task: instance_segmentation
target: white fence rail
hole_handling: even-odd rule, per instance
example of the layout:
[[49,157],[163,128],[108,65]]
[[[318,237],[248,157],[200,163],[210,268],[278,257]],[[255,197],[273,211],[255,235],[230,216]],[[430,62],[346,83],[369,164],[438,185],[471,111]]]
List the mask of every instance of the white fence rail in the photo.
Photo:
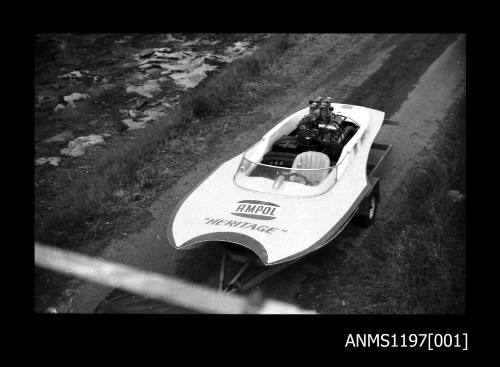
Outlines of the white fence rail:
[[111,287],[118,288],[141,296],[205,313],[232,314],[252,313],[259,314],[314,314],[315,312],[301,309],[293,305],[274,300],[266,300],[256,303],[241,295],[225,294],[212,289],[160,274],[141,270],[135,268],[48,246],[35,242],[35,264],[44,268],[60,272]]

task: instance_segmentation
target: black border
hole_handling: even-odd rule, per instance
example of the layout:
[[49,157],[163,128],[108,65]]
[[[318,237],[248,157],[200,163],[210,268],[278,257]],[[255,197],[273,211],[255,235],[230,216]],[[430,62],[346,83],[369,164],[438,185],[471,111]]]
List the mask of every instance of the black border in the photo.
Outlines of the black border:
[[[476,129],[467,130],[467,264],[466,315],[330,315],[270,316],[236,315],[232,316],[202,315],[68,315],[34,314],[29,300],[20,301],[34,319],[24,319],[34,326],[34,337],[39,347],[60,350],[68,345],[86,350],[98,349],[104,345],[120,347],[113,352],[127,354],[124,347],[134,342],[137,347],[141,345],[160,354],[167,349],[175,350],[182,345],[188,345],[188,351],[194,352],[208,345],[224,359],[224,352],[238,346],[238,351],[261,351],[276,343],[285,345],[286,349],[276,348],[287,355],[306,350],[309,354],[319,350],[330,354],[330,362],[336,362],[332,352],[346,351],[344,347],[346,335],[353,332],[381,333],[386,332],[408,333],[413,332],[468,332],[470,336],[469,351],[476,351],[483,347],[490,336],[484,326],[494,314],[489,314],[483,323],[480,314],[484,307],[479,303],[481,288],[478,272],[481,246],[495,247],[486,233],[482,231],[482,221],[476,214],[488,215],[480,203],[485,201],[479,195],[483,187],[477,182],[485,175],[477,157],[485,151],[478,151],[480,135]],[[478,52],[481,35],[465,31],[470,27],[466,15],[434,12],[424,18],[420,17],[421,4],[413,4],[415,12],[395,20],[390,12],[384,14],[383,22],[373,13],[374,20],[360,26],[352,12],[347,21],[340,20],[342,13],[335,20],[337,25],[331,29],[329,23],[315,22],[311,28],[304,24],[305,15],[296,18],[297,24],[284,26],[288,32],[322,31],[341,32],[352,30],[359,32],[368,31],[393,32],[395,28],[402,32],[411,32],[425,24],[425,32],[451,32],[467,33],[469,87],[477,91],[476,77],[472,71],[477,59],[473,56]],[[74,32],[83,28],[89,32],[116,30],[123,31],[129,27],[158,32],[164,25],[153,18],[167,18],[164,12],[146,19],[118,25],[113,20],[124,16],[123,12],[127,12],[126,21],[130,19],[131,7],[115,12],[111,9],[89,19],[83,11],[76,22],[73,15],[53,21],[71,11],[62,4],[55,8],[44,4],[35,6],[36,20],[32,25],[33,33],[57,31]],[[199,23],[178,24],[168,19],[166,28],[181,31],[191,28],[195,31],[214,31],[231,28],[238,18],[233,16],[233,22],[213,24],[204,29],[201,24],[217,23],[215,18]],[[473,93],[469,93],[466,100],[476,120],[481,113]],[[29,232],[25,228],[26,221],[22,215],[15,232],[28,236]],[[278,28],[284,23],[273,24],[254,31],[286,31]],[[29,264],[29,268],[21,274],[33,282],[33,267]],[[23,179],[20,174],[17,179],[28,186],[33,181],[33,176]],[[298,5],[301,12],[309,12],[307,4]],[[27,167],[32,164],[32,155],[26,154]],[[276,14],[268,14],[260,25]],[[28,43],[33,34],[28,34],[24,40]],[[28,246],[22,245],[23,250],[31,252]],[[22,111],[26,113],[33,112],[25,107]],[[29,194],[20,200],[30,200]],[[23,212],[27,217],[31,213],[27,210]],[[467,120],[471,121],[472,116],[468,113]],[[19,285],[24,291],[30,288]],[[89,4],[89,11],[96,10]],[[29,253],[22,258],[31,258]],[[29,240],[21,238],[23,244]],[[25,330],[19,326],[17,332]],[[129,343],[119,344],[126,339]]]

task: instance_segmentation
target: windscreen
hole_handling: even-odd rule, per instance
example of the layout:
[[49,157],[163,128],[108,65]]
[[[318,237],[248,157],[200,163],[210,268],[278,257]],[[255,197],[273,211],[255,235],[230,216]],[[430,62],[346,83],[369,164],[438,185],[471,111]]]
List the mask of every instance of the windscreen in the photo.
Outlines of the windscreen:
[[322,194],[331,188],[336,183],[336,167],[312,168],[303,168],[295,167],[291,168],[264,164],[253,162],[247,158],[245,153],[242,159],[234,178],[235,183],[242,188],[254,191],[286,196],[314,196]]

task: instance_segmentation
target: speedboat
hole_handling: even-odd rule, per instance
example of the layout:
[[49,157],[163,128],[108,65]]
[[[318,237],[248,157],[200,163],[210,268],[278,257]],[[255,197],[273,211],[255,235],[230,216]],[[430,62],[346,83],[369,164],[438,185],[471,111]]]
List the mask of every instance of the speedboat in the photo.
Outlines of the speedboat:
[[[379,200],[379,178],[376,174],[380,165],[393,146],[373,143],[383,124],[397,125],[394,121],[384,120],[385,112],[365,107],[332,102],[330,98],[319,98],[309,102],[309,106],[288,116],[269,131],[255,144],[245,151],[220,165],[183,198],[172,213],[168,225],[168,238],[171,245],[178,250],[188,250],[199,246],[222,245],[233,258],[246,264],[241,273],[245,271],[250,262],[269,269],[277,266],[291,263],[331,242],[354,217],[359,224],[369,226],[374,220]],[[368,163],[371,149],[383,150],[383,154],[375,164]],[[221,280],[219,287],[224,290],[242,288],[237,279],[225,287]],[[220,275],[223,279],[226,251]]]

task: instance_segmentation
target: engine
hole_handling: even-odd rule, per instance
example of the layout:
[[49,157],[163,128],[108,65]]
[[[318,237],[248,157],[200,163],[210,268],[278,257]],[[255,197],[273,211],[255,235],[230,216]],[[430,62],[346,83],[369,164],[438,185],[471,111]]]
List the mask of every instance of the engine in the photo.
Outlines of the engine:
[[303,144],[308,145],[314,145],[318,143],[322,145],[330,145],[335,144],[341,146],[345,144],[346,140],[353,131],[354,127],[350,125],[343,125],[347,117],[340,115],[333,114],[333,107],[329,106],[330,103],[327,99],[327,103],[323,102],[318,108],[316,102],[311,103],[310,114],[306,116],[299,122],[297,130],[297,135]]
[[274,143],[272,150],[265,155],[263,161],[264,164],[279,166],[291,167],[295,156],[303,152],[312,150],[322,152],[328,155],[333,163],[337,161],[340,156],[343,147],[357,131],[358,127],[353,121],[342,115],[334,113],[330,97],[323,99],[320,96],[313,101],[309,101],[309,114],[303,118],[298,124],[296,129],[289,135],[283,136]]

